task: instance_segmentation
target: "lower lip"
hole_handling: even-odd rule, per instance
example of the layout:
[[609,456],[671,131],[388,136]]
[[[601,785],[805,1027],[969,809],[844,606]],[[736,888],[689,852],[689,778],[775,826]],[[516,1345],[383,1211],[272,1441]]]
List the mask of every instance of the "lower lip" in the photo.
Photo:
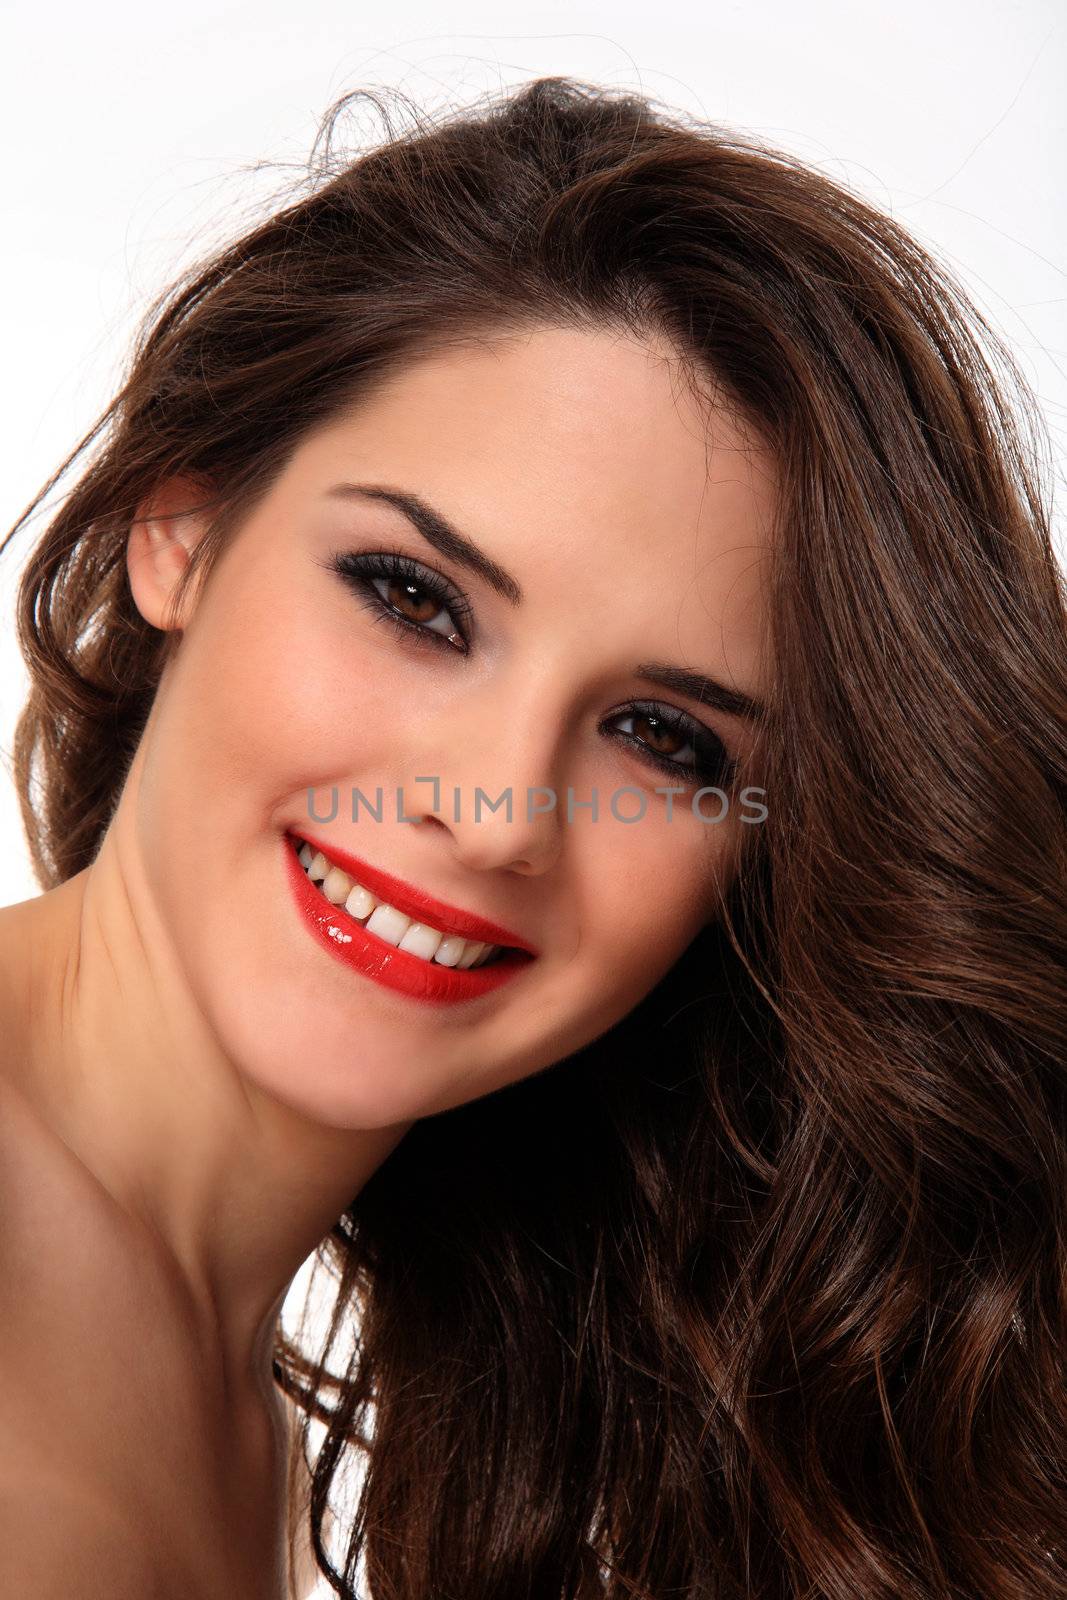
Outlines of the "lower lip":
[[340,906],[333,906],[311,882],[298,858],[291,836],[283,837],[286,868],[299,913],[314,938],[341,963],[388,988],[429,1003],[455,1003],[471,1000],[497,989],[531,964],[531,956],[512,950],[485,967],[457,970],[398,949],[365,929]]

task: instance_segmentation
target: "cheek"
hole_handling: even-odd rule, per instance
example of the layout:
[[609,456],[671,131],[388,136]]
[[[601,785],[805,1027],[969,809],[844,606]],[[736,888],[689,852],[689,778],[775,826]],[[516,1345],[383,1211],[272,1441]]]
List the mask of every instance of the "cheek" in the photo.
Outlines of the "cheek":
[[605,829],[583,877],[588,886],[581,918],[589,970],[599,983],[615,1020],[640,1001],[662,978],[713,915],[717,883],[726,871],[726,834],[720,827],[707,830],[716,837],[710,841],[692,816],[677,812],[670,823],[650,809],[646,818],[629,828]]
[[250,806],[262,817],[309,786],[340,782],[352,768],[373,770],[384,761],[396,732],[396,697],[359,619],[348,616],[344,602],[322,604],[322,590],[287,576],[288,580],[244,585],[231,596],[221,584],[180,646],[167,719],[168,765],[184,774],[185,787],[197,787],[205,812],[225,816]]

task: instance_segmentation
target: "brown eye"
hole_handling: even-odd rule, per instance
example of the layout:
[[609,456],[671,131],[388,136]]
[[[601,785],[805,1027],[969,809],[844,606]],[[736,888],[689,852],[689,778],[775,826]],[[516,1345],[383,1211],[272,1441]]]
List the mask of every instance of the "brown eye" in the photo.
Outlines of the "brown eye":
[[632,718],[638,736],[657,753],[665,755],[675,755],[680,750],[685,748],[689,740],[654,715],[635,713]]
[[469,654],[472,613],[469,601],[439,574],[397,551],[356,553],[337,551],[326,565],[345,581],[369,608],[375,621],[391,620],[407,643],[428,643],[461,655]]
[[[633,705],[603,726],[610,735],[631,746],[650,764],[674,776],[680,775],[691,782],[703,781],[713,784],[733,782],[738,765],[728,754],[722,740],[708,728],[676,712],[669,715],[650,706]],[[621,721],[625,725],[612,728],[611,723]]]
[[[388,584],[385,598],[408,620],[414,623],[427,623],[442,609],[440,603],[432,596],[427,594],[418,584],[403,582],[393,579]],[[421,602],[413,597],[423,595]]]

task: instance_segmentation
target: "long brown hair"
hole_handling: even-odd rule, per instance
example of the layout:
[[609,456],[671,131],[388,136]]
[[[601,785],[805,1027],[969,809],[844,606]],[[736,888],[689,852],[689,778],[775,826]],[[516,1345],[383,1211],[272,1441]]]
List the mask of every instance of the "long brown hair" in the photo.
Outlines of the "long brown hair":
[[[358,401],[375,377],[440,342],[515,323],[544,322],[666,333],[697,381],[735,408],[774,450],[782,500],[768,589],[776,679],[762,736],[769,811],[717,917],[634,1012],[588,1047],[526,1080],[416,1124],[340,1217],[318,1253],[336,1288],[330,1337],[311,1356],[278,1328],[274,1376],[301,1409],[303,1447],[321,1426],[308,1515],[318,1562],[344,1597],[363,1579],[376,1600],[735,1600],[1032,1600],[1067,1593],[1067,1110],[1063,1056],[1067,1030],[1067,618],[1039,471],[1037,406],[1004,344],[941,265],[888,217],[785,152],[630,95],[554,77],[397,134],[350,160],[333,155],[334,106],[308,189],[179,283],[152,308],[118,397],[23,518],[99,434],[104,442],[29,557],[19,594],[18,627],[33,683],[15,743],[21,804],[39,882],[56,885],[93,860],[151,703],[166,641],[136,611],[125,576],[125,538],[143,496],[174,472],[201,483],[219,515],[190,572],[200,571],[309,429]],[[356,1458],[364,1470],[338,1571],[324,1521],[341,1463]],[[335,1370],[330,1358],[346,1330],[353,1345]]]

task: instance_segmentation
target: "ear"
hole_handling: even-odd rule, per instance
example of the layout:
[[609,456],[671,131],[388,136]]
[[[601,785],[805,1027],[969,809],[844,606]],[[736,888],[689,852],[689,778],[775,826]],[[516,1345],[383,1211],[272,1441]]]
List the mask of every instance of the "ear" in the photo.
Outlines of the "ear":
[[127,569],[133,598],[145,621],[166,632],[186,627],[195,600],[191,592],[187,593],[181,616],[172,614],[176,587],[209,523],[207,513],[199,509],[210,496],[206,486],[184,476],[167,480],[138,506],[127,541]]

